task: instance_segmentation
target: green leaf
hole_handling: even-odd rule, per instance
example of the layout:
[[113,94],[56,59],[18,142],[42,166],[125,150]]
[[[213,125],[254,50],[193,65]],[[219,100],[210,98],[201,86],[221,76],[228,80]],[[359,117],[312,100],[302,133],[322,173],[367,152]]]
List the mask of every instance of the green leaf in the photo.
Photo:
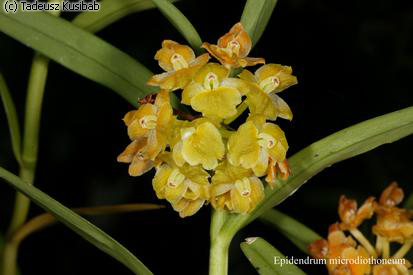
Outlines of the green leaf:
[[6,170],[0,167],[0,178],[3,179],[16,189],[31,199],[35,203],[45,210],[51,213],[61,222],[101,250],[121,262],[136,274],[152,274],[132,253],[100,229],[77,214],[61,204],[35,187],[24,182],[20,178]]
[[20,129],[18,120],[15,106],[13,100],[11,96],[5,80],[2,74],[0,72],[0,96],[2,100],[6,115],[9,127],[10,134],[13,151],[16,159],[21,164],[21,140]]
[[292,242],[302,251],[307,254],[309,254],[308,247],[311,243],[317,240],[323,239],[322,237],[312,230],[306,226],[285,214],[275,209],[270,209],[258,218],[265,223],[271,225],[286,237]]
[[413,194],[412,192],[404,203],[403,207],[407,209],[409,209],[413,210]]
[[49,14],[40,12],[25,12],[7,13],[1,9],[0,14],[0,30],[30,47],[38,51],[56,62],[81,75],[114,90],[132,104],[136,106],[138,99],[143,97],[150,93],[157,92],[156,88],[146,86],[146,82],[152,74],[149,70],[128,55],[99,38],[89,33],[60,18],[57,18]]
[[290,196],[312,177],[333,164],[366,152],[384,144],[396,141],[413,133],[413,107],[410,107],[371,119],[342,130],[312,144],[296,154],[289,159],[289,165],[292,171],[292,174],[287,181],[276,181],[274,189],[266,188],[264,200],[249,214],[243,215],[230,215],[226,222],[221,230],[230,232],[234,234],[241,228],[252,221]]
[[[154,8],[156,7],[152,0],[104,0],[100,2],[100,7],[99,11],[95,12],[84,12],[75,17],[72,23],[88,31],[93,33],[101,30],[107,26],[128,15],[138,12]],[[169,0],[171,2],[175,2],[179,0]]]
[[241,17],[241,22],[243,26],[250,36],[252,41],[252,45],[256,44],[262,35],[270,18],[274,8],[278,0],[247,0],[246,4],[244,8],[243,13]]
[[202,41],[199,35],[191,23],[173,4],[166,0],[152,0],[162,13],[174,26],[184,37],[188,42],[194,50],[199,51],[202,44]]
[[247,237],[246,242],[241,243],[241,248],[243,252],[259,274],[264,275],[278,274],[281,275],[299,275],[306,274],[299,268],[296,265],[288,263],[287,258],[279,251],[263,239],[258,237],[248,238]]

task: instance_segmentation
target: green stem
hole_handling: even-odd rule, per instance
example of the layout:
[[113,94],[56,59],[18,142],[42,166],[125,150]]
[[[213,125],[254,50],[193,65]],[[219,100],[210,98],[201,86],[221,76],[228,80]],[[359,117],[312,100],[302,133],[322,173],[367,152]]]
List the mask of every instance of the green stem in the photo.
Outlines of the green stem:
[[229,215],[226,211],[222,210],[216,210],[212,209],[212,215],[210,229],[211,245],[210,249],[209,270],[209,275],[226,275],[228,272],[228,252],[230,244],[234,234],[228,231],[223,231],[222,229]]
[[209,269],[209,275],[227,275],[228,271],[228,255],[229,245],[231,240],[222,236],[218,236],[213,240],[211,242],[210,252]]
[[[35,173],[38,150],[39,126],[40,126],[41,110],[46,80],[47,76],[49,59],[41,55],[36,53],[33,59],[30,76],[29,78],[28,91],[26,102],[26,107],[24,131],[22,157],[22,163],[19,175],[22,180],[29,184],[33,184]],[[23,224],[26,219],[28,212],[30,203],[29,199],[19,192],[16,195],[15,207],[8,233],[10,234]]]
[[247,99],[246,98],[237,108],[237,113],[235,115],[224,120],[224,124],[228,124],[227,125],[231,123],[239,117],[248,107]]

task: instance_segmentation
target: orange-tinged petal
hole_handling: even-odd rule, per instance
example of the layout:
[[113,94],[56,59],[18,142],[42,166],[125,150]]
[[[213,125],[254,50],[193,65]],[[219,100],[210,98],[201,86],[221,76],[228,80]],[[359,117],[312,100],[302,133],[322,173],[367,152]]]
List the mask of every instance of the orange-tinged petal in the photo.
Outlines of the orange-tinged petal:
[[[244,29],[241,23],[239,22],[234,25],[230,30],[230,31],[223,36],[218,40],[218,47],[223,48],[229,48],[234,47],[232,48],[240,47],[234,52],[240,57],[244,57],[248,55],[251,49],[252,43],[250,38],[248,34]],[[230,44],[233,43],[233,45]]]
[[396,182],[392,182],[382,193],[380,197],[379,202],[381,205],[389,207],[393,207],[397,205],[402,201],[404,197],[404,193],[402,189],[398,187],[397,183]]
[[265,64],[265,59],[263,58],[258,58],[246,57],[238,60],[238,63],[241,67],[252,66],[259,64]]
[[164,69],[166,71],[171,71],[175,69],[171,60],[174,55],[174,54],[178,54],[183,57],[184,60],[188,63],[192,61],[195,59],[195,55],[193,51],[190,47],[183,45],[178,44],[178,43],[171,40],[164,40],[162,43],[162,49],[158,50],[155,56],[155,59],[158,60],[160,67]]
[[281,162],[285,160],[287,151],[288,149],[288,145],[287,140],[284,133],[279,126],[271,123],[265,123],[263,129],[262,133],[266,134],[274,139],[274,143],[268,148],[269,155],[275,160],[279,162]]
[[154,167],[154,163],[152,160],[142,159],[139,155],[135,155],[130,165],[129,166],[128,172],[130,176],[140,176],[145,173],[152,169]]

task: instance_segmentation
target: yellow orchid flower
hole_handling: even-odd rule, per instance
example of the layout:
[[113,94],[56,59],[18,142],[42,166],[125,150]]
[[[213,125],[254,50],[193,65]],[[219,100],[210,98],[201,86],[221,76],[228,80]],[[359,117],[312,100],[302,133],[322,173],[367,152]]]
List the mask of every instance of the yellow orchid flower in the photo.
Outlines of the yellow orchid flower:
[[271,185],[275,179],[275,171],[276,163],[284,163],[286,157],[286,153],[288,149],[288,144],[284,133],[277,125],[270,123],[265,123],[259,127],[252,121],[250,120],[243,124],[242,124],[236,132],[230,136],[227,144],[228,150],[227,158],[230,163],[235,166],[241,165],[244,168],[253,170],[255,175],[259,177],[263,176],[269,173],[268,181]]
[[171,132],[171,126],[174,122],[172,108],[170,104],[169,93],[166,91],[162,91],[157,94],[156,99],[154,104],[149,103],[140,106],[138,110],[128,112],[123,119],[128,129],[128,134],[132,142],[117,158],[118,162],[130,163],[129,168],[129,174],[132,176],[138,176],[148,171],[153,167],[155,158],[164,150],[167,145]]
[[159,199],[166,199],[179,214],[183,218],[195,214],[205,203],[209,198],[209,192],[210,184],[208,178],[211,176],[199,166],[190,166],[186,164],[179,168],[173,161],[169,154],[162,157],[162,159],[166,161],[157,167],[155,176],[153,180],[153,187]]
[[250,213],[264,197],[264,188],[262,182],[254,175],[250,169],[246,169],[240,166],[234,166],[225,161],[218,166],[212,179],[212,183],[210,191],[211,195],[211,203],[214,208],[223,209],[236,213]]
[[184,163],[188,163],[193,166],[196,165],[201,164],[204,169],[210,170],[216,168],[219,160],[223,158],[225,153],[225,147],[220,132],[214,124],[204,119],[194,120],[191,124],[187,124],[180,129],[179,138],[173,147],[173,157],[176,163],[181,167]]
[[236,114],[236,106],[241,103],[241,96],[248,92],[248,88],[244,81],[236,78],[228,78],[229,70],[221,65],[214,63],[209,63],[202,68],[201,68],[195,76],[193,82],[188,85],[183,91],[182,96],[182,103],[184,104],[191,105],[193,109],[212,119],[216,118],[221,119],[230,117]]
[[194,75],[201,67],[207,63],[210,57],[207,53],[199,56],[195,58],[195,55],[193,51],[190,47],[180,44],[171,40],[164,40],[162,43],[162,48],[156,53],[155,58],[158,62],[161,68],[165,70],[165,73],[155,75],[149,80],[147,84],[153,86],[158,86],[162,89],[171,90],[182,89],[191,81]]
[[242,71],[239,77],[249,83],[250,92],[247,95],[249,108],[252,115],[265,117],[265,119],[274,120],[278,117],[290,120],[292,119],[292,113],[287,103],[280,97],[276,94],[297,83],[297,78],[293,76],[291,67],[278,64],[268,64],[261,67],[253,74],[247,70]]
[[248,66],[251,66],[265,62],[264,58],[253,58],[247,57],[252,47],[252,43],[250,38],[248,34],[244,29],[241,23],[237,23],[230,29],[231,30],[219,39],[217,45],[212,45],[206,42],[202,44],[202,47],[206,49],[209,53],[219,60],[221,64],[230,69]]

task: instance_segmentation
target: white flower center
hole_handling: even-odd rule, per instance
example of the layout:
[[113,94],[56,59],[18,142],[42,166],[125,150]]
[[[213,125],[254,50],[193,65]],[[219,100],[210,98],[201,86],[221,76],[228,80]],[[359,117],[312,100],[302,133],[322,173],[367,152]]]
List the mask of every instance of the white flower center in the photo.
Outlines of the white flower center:
[[278,77],[276,76],[270,76],[272,77],[268,77],[259,83],[260,88],[267,94],[273,91],[280,85],[280,81]]
[[142,117],[139,121],[139,122],[142,128],[150,129],[154,129],[156,127],[157,123],[157,116],[153,115],[149,115]]
[[242,196],[246,197],[250,195],[251,193],[251,188],[249,179],[246,177],[241,180],[237,180],[235,183],[235,187],[239,192],[241,195]]
[[271,148],[275,146],[276,142],[276,141],[271,135],[264,133],[260,133],[258,136],[258,143],[261,147],[270,149]]
[[179,172],[178,168],[174,168],[172,172],[168,178],[167,182],[167,186],[171,188],[176,188],[185,181],[185,176],[181,173]]
[[209,90],[213,90],[217,88],[219,85],[218,78],[216,74],[212,72],[209,72],[206,76],[204,80],[204,85],[205,89]]
[[240,45],[238,41],[234,39],[230,41],[227,45],[227,49],[231,51],[231,53],[232,53],[238,56],[239,54],[240,49]]
[[175,71],[176,71],[180,70],[184,68],[188,68],[188,66],[189,66],[187,62],[182,55],[176,53],[172,55],[170,60],[172,64]]

